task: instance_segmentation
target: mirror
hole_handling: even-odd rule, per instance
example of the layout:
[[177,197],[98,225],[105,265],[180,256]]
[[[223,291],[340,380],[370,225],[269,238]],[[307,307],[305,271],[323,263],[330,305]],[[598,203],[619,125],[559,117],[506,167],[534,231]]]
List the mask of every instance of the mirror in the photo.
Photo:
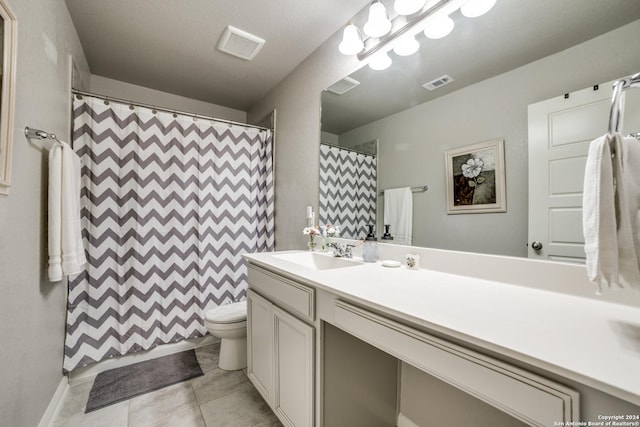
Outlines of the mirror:
[[[412,245],[502,255],[527,256],[528,186],[530,177],[536,178],[536,171],[528,170],[528,123],[527,110],[529,105],[640,71],[640,58],[628,43],[640,37],[640,3],[623,0],[604,2],[597,0],[539,0],[515,1],[499,0],[487,15],[473,19],[465,18],[458,11],[451,14],[456,26],[451,34],[440,40],[420,39],[421,47],[418,53],[405,58],[390,53],[394,63],[385,71],[372,71],[366,65],[338,83],[338,87],[356,86],[340,95],[328,90],[322,93],[321,142],[348,148],[370,141],[377,141],[377,193],[389,188],[429,186],[429,191],[413,194]],[[506,188],[506,212],[448,215],[445,175],[445,156],[447,151],[496,139],[504,140],[504,161]],[[383,234],[383,197],[377,196],[375,218],[377,237]],[[422,85],[433,81],[437,89],[429,90]]]
[[0,35],[2,38],[0,41],[0,58],[2,58],[2,66],[0,70],[0,175],[0,195],[9,195],[11,171],[11,159],[13,131],[13,124],[16,59],[16,39],[17,33],[15,16],[11,11],[4,0],[0,0]]

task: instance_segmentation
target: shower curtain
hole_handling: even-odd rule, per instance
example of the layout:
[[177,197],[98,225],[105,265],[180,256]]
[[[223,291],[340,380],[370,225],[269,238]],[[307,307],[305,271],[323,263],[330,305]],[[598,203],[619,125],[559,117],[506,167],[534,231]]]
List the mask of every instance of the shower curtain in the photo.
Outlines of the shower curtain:
[[340,226],[340,236],[345,238],[364,239],[368,231],[367,225],[376,223],[377,179],[376,157],[346,149],[325,144],[320,144],[320,186],[319,219],[322,223]]
[[246,289],[246,267],[240,255],[244,252],[272,251],[274,247],[274,213],[272,135],[270,130],[239,126],[113,102],[93,97],[77,95],[74,99],[74,149],[82,161],[82,205],[83,237],[89,262],[85,271],[69,281],[66,343],[63,368],[65,372],[109,357],[152,348],[157,345],[205,335],[204,314],[209,308],[244,298]]

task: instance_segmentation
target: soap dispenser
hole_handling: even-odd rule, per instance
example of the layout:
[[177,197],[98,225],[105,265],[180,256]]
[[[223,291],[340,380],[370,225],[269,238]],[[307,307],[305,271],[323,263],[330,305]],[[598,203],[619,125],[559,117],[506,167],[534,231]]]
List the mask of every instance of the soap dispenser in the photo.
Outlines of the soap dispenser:
[[369,233],[367,235],[365,239],[363,250],[363,258],[364,262],[376,262],[378,257],[378,253],[377,240],[374,233],[374,225],[368,225],[369,229]]
[[393,238],[391,234],[390,233],[390,225],[388,224],[386,224],[384,225],[385,231],[382,237],[381,236],[381,240],[393,240]]

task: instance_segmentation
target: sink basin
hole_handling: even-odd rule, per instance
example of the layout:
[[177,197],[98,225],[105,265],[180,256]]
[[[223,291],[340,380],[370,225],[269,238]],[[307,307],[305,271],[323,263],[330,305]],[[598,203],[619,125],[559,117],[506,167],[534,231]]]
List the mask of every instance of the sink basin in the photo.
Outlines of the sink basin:
[[296,264],[306,268],[317,270],[326,270],[361,265],[364,263],[356,260],[343,258],[339,258],[315,252],[294,252],[292,253],[288,253],[273,255],[276,258]]

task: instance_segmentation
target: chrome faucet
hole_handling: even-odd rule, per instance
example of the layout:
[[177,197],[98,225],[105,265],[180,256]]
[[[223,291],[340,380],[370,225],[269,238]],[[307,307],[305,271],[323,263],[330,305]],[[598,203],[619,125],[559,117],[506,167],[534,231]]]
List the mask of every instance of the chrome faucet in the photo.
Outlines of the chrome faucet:
[[352,258],[352,249],[356,246],[354,245],[348,244],[343,247],[338,243],[334,242],[330,242],[327,246],[334,249],[334,256],[337,257]]

